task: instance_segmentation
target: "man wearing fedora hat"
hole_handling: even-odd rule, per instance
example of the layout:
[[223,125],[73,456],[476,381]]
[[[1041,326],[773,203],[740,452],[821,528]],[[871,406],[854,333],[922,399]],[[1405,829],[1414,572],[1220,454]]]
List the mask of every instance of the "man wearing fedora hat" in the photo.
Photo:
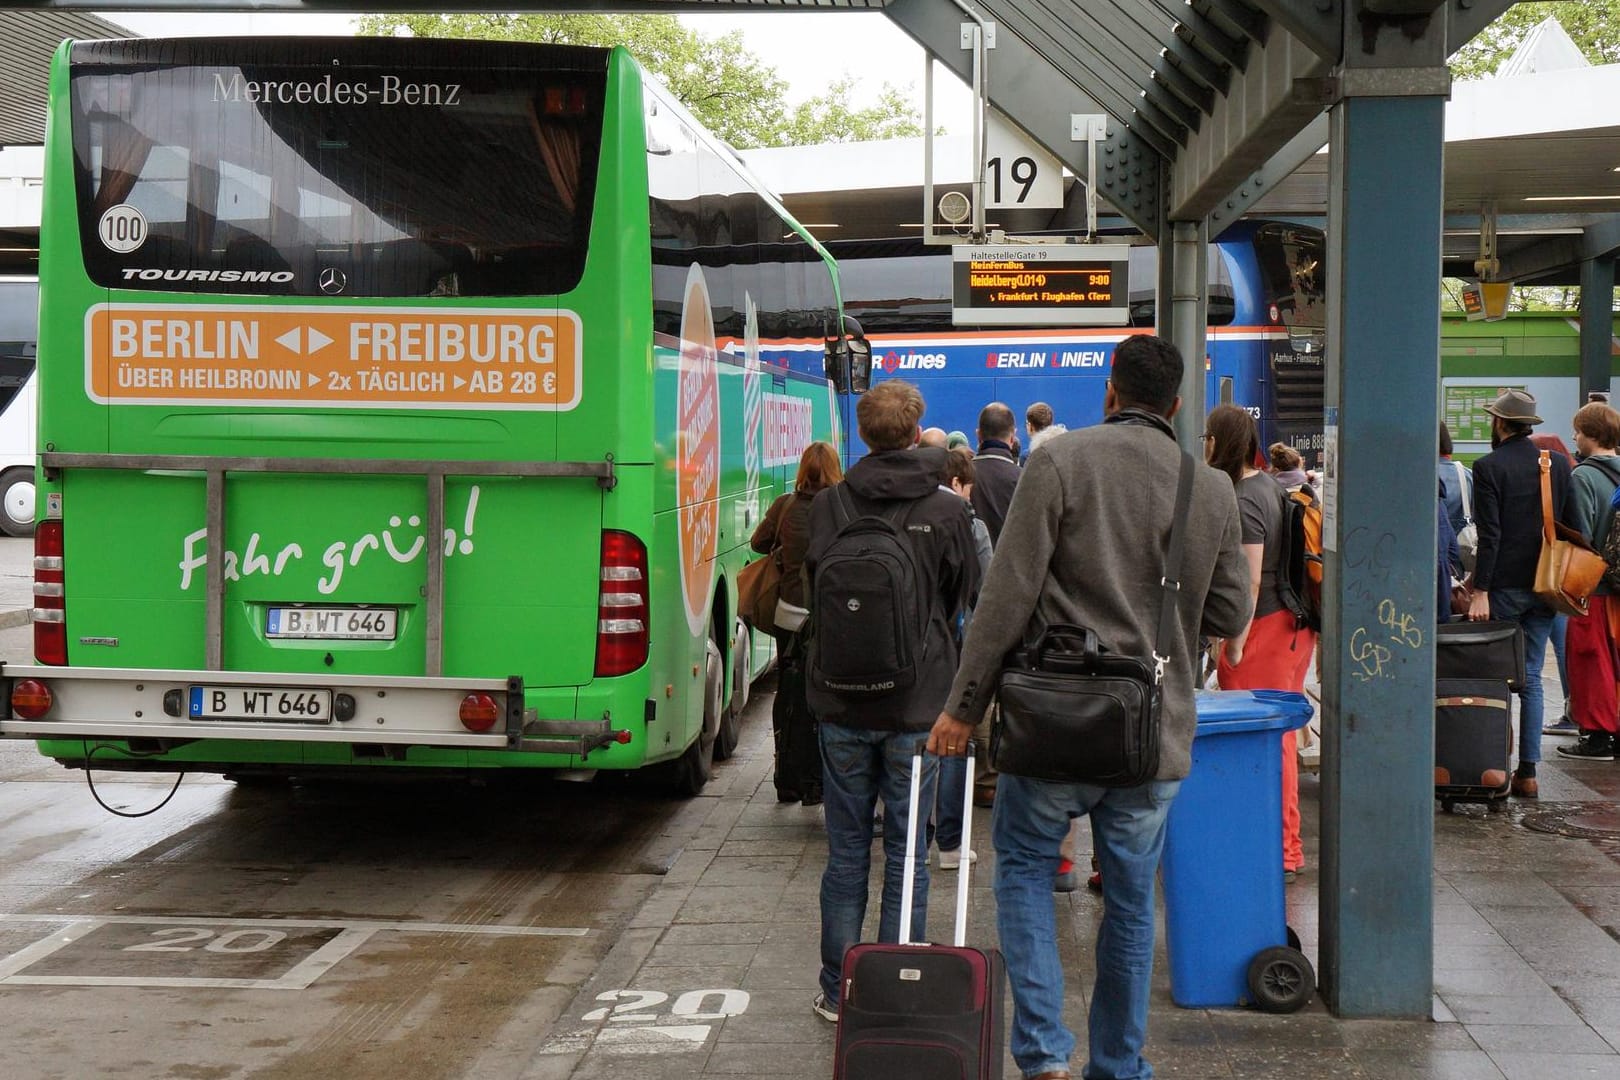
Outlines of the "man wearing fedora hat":
[[[1535,768],[1540,759],[1543,718],[1542,668],[1555,613],[1535,596],[1534,580],[1542,543],[1542,523],[1539,452],[1529,437],[1535,425],[1542,423],[1534,396],[1521,389],[1508,389],[1484,410],[1492,416],[1492,450],[1474,464],[1474,505],[1478,542],[1474,580],[1476,589],[1469,611],[1470,620],[1510,620],[1522,626],[1525,640],[1526,681],[1520,695],[1519,761],[1510,785],[1513,796],[1534,799],[1539,795]],[[1562,454],[1551,455],[1551,486],[1554,517],[1571,525],[1570,464]]]

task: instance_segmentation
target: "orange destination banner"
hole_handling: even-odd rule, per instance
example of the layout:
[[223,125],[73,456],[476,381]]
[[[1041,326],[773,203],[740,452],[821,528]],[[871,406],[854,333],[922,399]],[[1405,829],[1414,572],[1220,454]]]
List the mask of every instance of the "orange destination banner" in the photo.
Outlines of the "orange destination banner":
[[92,399],[105,404],[173,404],[562,411],[575,408],[581,397],[581,322],[573,311],[476,308],[327,307],[323,306],[97,305],[86,316],[86,388]]

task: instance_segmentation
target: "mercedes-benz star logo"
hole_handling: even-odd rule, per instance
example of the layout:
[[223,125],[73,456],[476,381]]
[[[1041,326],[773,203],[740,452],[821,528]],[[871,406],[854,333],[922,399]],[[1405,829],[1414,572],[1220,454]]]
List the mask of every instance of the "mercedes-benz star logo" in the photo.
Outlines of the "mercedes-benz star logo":
[[337,268],[329,267],[321,271],[318,281],[318,286],[323,293],[330,294],[340,294],[346,289],[347,278],[344,272]]

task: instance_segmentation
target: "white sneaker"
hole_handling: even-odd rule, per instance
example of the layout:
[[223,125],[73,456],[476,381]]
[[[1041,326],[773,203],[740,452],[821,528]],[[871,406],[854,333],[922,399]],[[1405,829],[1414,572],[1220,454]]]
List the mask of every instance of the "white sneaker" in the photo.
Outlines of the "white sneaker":
[[824,992],[818,992],[812,1003],[812,1008],[815,1013],[826,1021],[837,1024],[839,1017],[837,1008],[829,1004]]
[[[941,849],[938,854],[938,865],[941,870],[959,869],[962,855],[961,849],[945,850]],[[972,849],[968,849],[967,853],[970,864],[976,862],[976,854]]]

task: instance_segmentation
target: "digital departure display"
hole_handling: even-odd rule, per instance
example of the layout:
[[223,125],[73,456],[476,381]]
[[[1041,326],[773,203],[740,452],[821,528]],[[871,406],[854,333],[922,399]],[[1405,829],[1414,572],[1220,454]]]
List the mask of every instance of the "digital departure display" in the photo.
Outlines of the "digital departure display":
[[954,245],[953,250],[953,323],[959,325],[1036,326],[1040,325],[1095,326],[1125,325],[1128,320],[1128,245],[1022,244],[1018,245]]

